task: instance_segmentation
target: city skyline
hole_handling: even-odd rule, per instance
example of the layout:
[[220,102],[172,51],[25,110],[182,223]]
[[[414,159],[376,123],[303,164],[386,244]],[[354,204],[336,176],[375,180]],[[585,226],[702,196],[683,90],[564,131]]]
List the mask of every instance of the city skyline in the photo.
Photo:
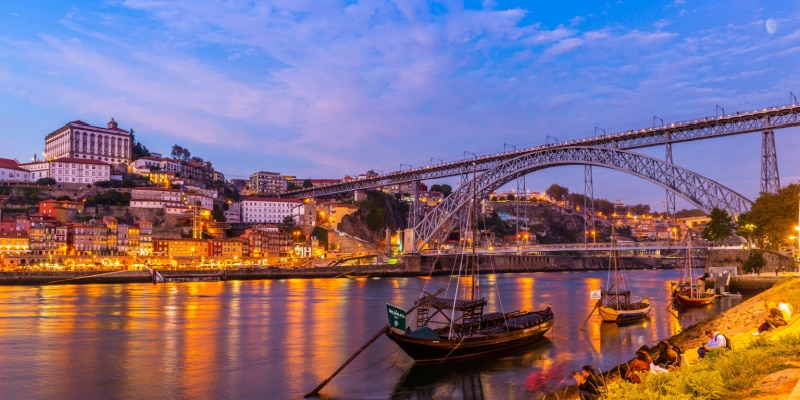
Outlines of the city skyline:
[[[41,155],[45,135],[77,118],[97,127],[114,117],[122,129],[134,129],[137,141],[166,156],[174,143],[209,161],[229,178],[246,179],[251,173],[264,170],[311,178],[340,178],[373,170],[384,172],[501,151],[651,126],[658,120],[668,122],[787,104],[797,92],[800,32],[795,25],[800,9],[797,5],[747,1],[718,2],[668,1],[639,4],[580,2],[569,8],[509,1],[373,3],[369,2],[265,2],[254,5],[179,1],[164,3],[131,0],[105,2],[46,2],[1,5],[0,68],[0,126],[5,134],[2,156],[27,161],[34,153]],[[761,134],[757,133],[672,146],[675,163],[715,180],[753,200],[759,193]],[[595,197],[652,205],[657,212],[664,189],[621,173],[594,168]],[[559,167],[527,176],[527,189],[540,192],[554,182],[580,194],[583,190],[583,168]],[[800,167],[792,151],[799,143],[797,127],[775,132],[782,186],[798,181]],[[663,158],[663,146],[638,151]],[[679,199],[678,208],[690,207]]]

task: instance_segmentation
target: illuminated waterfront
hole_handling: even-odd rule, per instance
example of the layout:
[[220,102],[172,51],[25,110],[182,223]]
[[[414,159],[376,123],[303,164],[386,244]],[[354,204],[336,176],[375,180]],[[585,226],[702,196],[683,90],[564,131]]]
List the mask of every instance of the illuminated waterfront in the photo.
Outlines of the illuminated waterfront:
[[[0,287],[0,355],[3,359],[2,376],[8,378],[0,388],[1,398],[79,398],[84,399],[129,398],[300,398],[328,376],[386,322],[385,302],[407,308],[425,285],[429,292],[447,284],[447,277],[426,278],[334,279],[302,279],[152,284],[61,285],[53,286]],[[578,329],[593,305],[588,292],[603,285],[606,272],[506,274],[481,277],[480,288],[487,299],[495,296],[495,287],[502,288],[505,310],[535,308],[550,303],[556,314],[556,324],[545,340],[513,357],[455,370],[442,369],[443,373],[422,372],[386,338],[379,339],[321,391],[326,398],[461,398],[466,387],[478,387],[486,398],[528,398],[523,381],[535,369],[562,362],[574,369],[587,362],[604,370],[630,358],[641,345],[650,346],[707,315],[739,303],[739,299],[717,299],[717,306],[680,314],[680,322],[666,311],[668,280],[676,278],[676,270],[645,270],[629,274],[639,293],[649,293],[653,308],[650,320],[625,327],[600,323],[594,316],[583,331]]]

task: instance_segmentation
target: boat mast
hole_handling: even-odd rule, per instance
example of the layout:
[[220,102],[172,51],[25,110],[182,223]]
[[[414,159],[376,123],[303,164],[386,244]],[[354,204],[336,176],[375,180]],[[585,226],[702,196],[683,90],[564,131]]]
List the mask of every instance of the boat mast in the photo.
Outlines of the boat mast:
[[[619,294],[619,287],[617,286],[619,282],[618,275],[618,261],[616,245],[615,228],[615,222],[612,218],[611,236],[612,250],[611,249],[612,261],[612,265],[614,273],[614,282],[613,286],[617,294]],[[619,306],[619,296],[614,296],[615,302],[618,308]]]
[[476,233],[478,226],[477,214],[478,216],[476,200],[477,199],[476,182],[476,164],[474,161],[473,164],[472,196],[471,207],[472,218],[474,221],[474,227],[472,230],[472,245],[471,280],[471,300],[475,301],[475,288],[476,270],[477,258],[475,248],[476,250]]
[[695,298],[695,294],[694,271],[693,271],[691,259],[692,259],[691,250],[691,232],[687,232],[687,260],[686,265],[687,263],[687,269],[688,277],[690,285],[690,297]]

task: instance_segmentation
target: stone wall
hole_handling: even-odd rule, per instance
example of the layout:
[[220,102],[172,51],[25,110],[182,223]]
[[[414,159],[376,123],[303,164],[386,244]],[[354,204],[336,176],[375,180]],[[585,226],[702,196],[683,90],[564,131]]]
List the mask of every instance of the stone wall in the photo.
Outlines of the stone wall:
[[[744,249],[710,248],[707,254],[706,265],[710,267],[718,267],[737,266],[739,274],[744,274],[742,267],[752,252],[757,250]],[[797,271],[797,267],[793,259],[790,257],[779,253],[761,250],[756,251],[761,251],[766,265],[762,268],[761,273],[773,273],[781,268],[784,271]]]

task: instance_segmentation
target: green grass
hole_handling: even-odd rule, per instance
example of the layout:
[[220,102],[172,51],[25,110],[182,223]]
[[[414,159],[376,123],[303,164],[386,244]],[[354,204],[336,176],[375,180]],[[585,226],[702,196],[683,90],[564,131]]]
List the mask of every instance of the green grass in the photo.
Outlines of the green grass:
[[800,358],[800,334],[786,334],[775,340],[765,337],[756,338],[746,348],[731,350],[713,351],[697,363],[692,365],[685,365],[672,373],[654,374],[645,374],[642,384],[634,384],[624,381],[608,385],[605,398],[610,399],[638,400],[653,399],[706,399],[710,400],[723,399],[744,399],[760,394],[756,384],[764,377],[775,372],[789,368],[799,368],[791,362]]

